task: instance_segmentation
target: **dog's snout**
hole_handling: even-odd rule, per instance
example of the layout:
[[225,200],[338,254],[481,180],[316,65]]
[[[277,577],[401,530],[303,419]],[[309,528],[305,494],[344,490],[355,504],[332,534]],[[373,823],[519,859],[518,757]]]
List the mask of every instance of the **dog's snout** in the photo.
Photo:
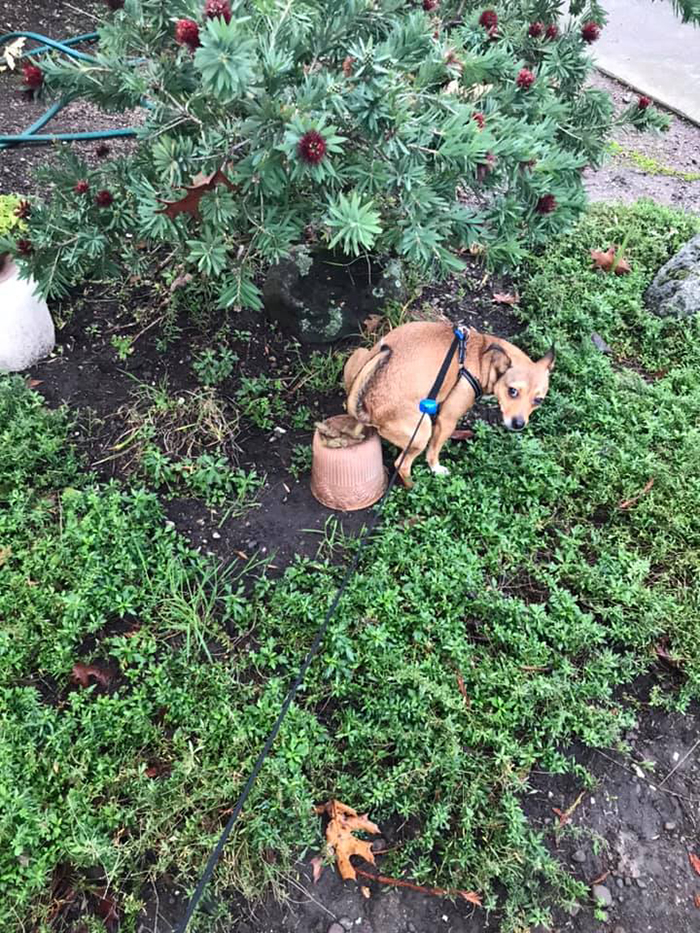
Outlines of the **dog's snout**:
[[511,428],[514,430],[521,430],[525,425],[525,421],[523,417],[517,415],[512,417],[511,422]]

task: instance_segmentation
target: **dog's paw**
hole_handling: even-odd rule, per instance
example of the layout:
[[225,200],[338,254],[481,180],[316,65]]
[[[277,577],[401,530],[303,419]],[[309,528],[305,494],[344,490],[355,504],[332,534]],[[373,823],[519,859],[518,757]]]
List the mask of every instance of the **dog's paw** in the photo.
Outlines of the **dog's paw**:
[[431,466],[430,468],[434,475],[442,476],[446,476],[450,474],[450,470],[446,466],[439,464],[434,465],[436,466]]

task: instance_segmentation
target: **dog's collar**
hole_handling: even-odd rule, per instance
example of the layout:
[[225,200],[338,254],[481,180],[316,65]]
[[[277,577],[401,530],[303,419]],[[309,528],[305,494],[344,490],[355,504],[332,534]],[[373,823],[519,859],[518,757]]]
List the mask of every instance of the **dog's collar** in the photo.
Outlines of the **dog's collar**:
[[479,379],[475,376],[464,366],[464,362],[466,354],[466,346],[469,338],[468,331],[457,325],[454,331],[455,337],[458,343],[458,359],[460,367],[458,378],[465,378],[473,390],[476,403],[483,395],[483,390]]

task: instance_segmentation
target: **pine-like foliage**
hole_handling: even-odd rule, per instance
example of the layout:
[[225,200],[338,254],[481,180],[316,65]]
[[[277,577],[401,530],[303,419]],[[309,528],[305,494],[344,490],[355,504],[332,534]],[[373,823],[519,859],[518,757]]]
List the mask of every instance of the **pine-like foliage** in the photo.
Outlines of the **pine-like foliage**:
[[[101,27],[96,64],[47,57],[42,61],[43,93],[79,95],[108,110],[137,111],[143,118],[134,154],[90,168],[73,155],[43,173],[56,192],[48,203],[33,205],[30,232],[32,252],[24,259],[45,292],[57,294],[89,275],[113,271],[119,261],[137,269],[151,243],[162,247],[169,263],[209,277],[223,306],[261,307],[257,284],[265,266],[287,256],[292,247],[334,246],[349,255],[397,256],[429,277],[460,269],[462,250],[482,251],[491,266],[514,265],[528,248],[564,231],[585,206],[581,169],[602,159],[613,118],[609,96],[584,85],[590,69],[591,23],[605,24],[598,4],[573,0],[566,21],[562,0],[500,3],[492,8],[470,2],[413,4],[388,0],[217,0],[218,17],[203,0],[127,0]],[[214,185],[199,200],[199,214],[164,215],[162,202],[180,199],[194,176],[222,169],[229,183]],[[641,127],[663,128],[664,120],[654,108],[633,102],[622,118]]]

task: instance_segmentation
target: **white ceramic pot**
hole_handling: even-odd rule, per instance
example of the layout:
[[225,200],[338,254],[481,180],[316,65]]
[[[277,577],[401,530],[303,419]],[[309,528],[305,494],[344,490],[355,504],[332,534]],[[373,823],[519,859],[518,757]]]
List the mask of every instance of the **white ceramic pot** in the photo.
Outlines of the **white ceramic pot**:
[[18,267],[8,256],[0,257],[0,372],[20,372],[32,366],[51,352],[55,345],[55,331],[53,322],[46,302],[36,294],[36,283],[31,279],[20,279]]

